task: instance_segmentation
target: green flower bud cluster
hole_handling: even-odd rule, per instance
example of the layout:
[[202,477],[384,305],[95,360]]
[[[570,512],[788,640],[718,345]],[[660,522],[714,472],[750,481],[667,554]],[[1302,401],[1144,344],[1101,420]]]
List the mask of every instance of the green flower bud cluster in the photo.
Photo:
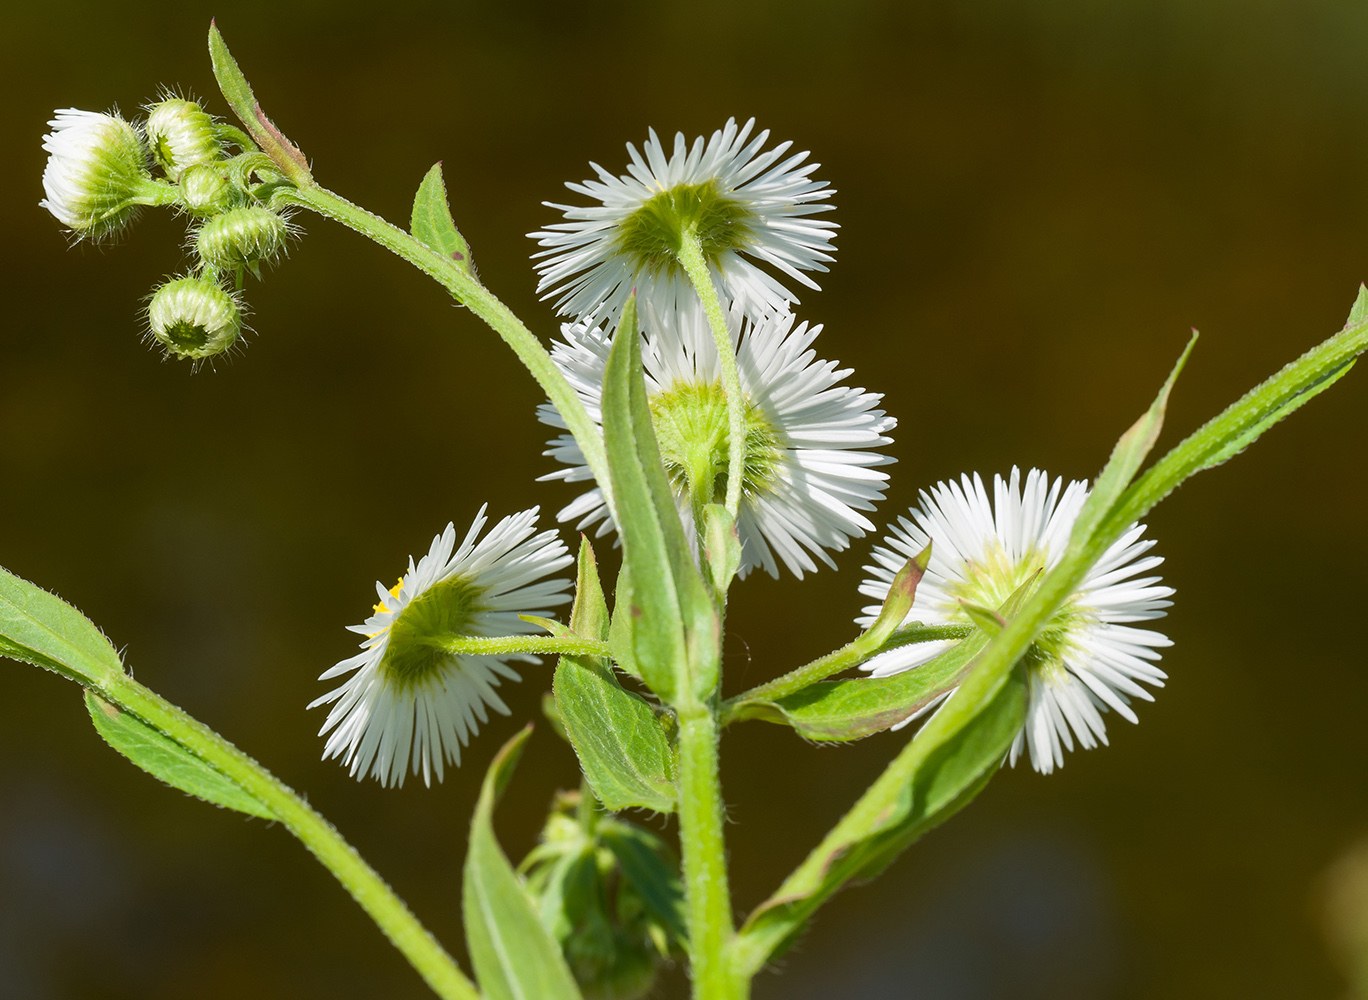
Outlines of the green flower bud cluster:
[[127,227],[142,206],[170,206],[193,221],[187,247],[196,257],[188,273],[165,280],[148,298],[147,332],[172,355],[197,363],[231,348],[242,332],[241,290],[246,271],[260,278],[260,267],[280,258],[295,230],[284,213],[273,206],[273,194],[290,184],[244,132],[221,123],[194,101],[169,94],[146,108],[146,119],[136,123],[114,115],[71,110],[58,111],[44,145],[50,156],[43,180],[47,197],[40,204],[81,238],[103,239]]
[[650,993],[662,964],[669,960],[672,947],[683,945],[683,896],[677,873],[677,863],[659,837],[615,815],[605,813],[589,793],[563,792],[558,794],[539,843],[522,863],[530,893],[537,902],[542,923],[558,942],[586,1000],[634,1000]]

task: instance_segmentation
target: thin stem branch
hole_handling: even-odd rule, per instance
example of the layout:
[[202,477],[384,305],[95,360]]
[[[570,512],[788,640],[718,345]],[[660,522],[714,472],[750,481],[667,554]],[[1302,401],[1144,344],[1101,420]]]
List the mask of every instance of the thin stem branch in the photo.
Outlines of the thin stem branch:
[[397,226],[322,187],[313,185],[294,189],[282,189],[277,196],[280,200],[304,207],[344,225],[388,249],[442,284],[452,296],[499,334],[526,367],[555,406],[579,446],[592,473],[611,504],[611,488],[601,431],[589,416],[576,392],[557,367],[543,344],[506,305],[465,270]]
[[745,414],[745,400],[742,390],[735,348],[732,343],[726,319],[711,275],[705,261],[697,234],[691,231],[683,234],[678,258],[701,300],[718,352],[723,389],[728,409],[729,442],[728,453],[728,479],[724,505],[733,518],[737,518],[743,483],[747,444],[747,432]]
[[404,903],[334,827],[275,776],[208,727],[126,675],[116,674],[99,684],[100,694],[192,751],[271,809],[287,829],[331,872],[436,993],[445,1000],[479,1000],[479,993],[433,936],[426,930]]
[[728,699],[722,706],[722,725],[735,720],[739,711],[746,703],[760,700],[775,701],[793,694],[858,664],[878,653],[914,643],[942,640],[963,640],[975,630],[973,625],[943,625],[929,626],[916,623],[897,630],[887,641],[876,647],[866,641],[867,633],[838,649],[770,681]]
[[607,642],[585,638],[569,636],[510,636],[489,638],[459,635],[431,636],[423,641],[427,644],[454,654],[475,655],[560,655],[610,657],[610,648]]

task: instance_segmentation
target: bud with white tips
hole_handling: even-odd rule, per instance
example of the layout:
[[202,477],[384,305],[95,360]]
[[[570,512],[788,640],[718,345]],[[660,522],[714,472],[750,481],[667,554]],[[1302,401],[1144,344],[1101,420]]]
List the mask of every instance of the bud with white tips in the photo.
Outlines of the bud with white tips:
[[155,182],[147,171],[148,152],[141,136],[133,126],[119,116],[64,108],[49,123],[53,131],[44,137],[43,147],[50,155],[42,178],[46,196],[39,204],[76,233],[96,240],[114,233],[131,221],[140,205],[163,204],[173,199],[175,191]]
[[228,177],[222,166],[214,164],[197,164],[185,168],[181,173],[178,182],[181,206],[191,215],[202,216],[211,216],[227,210],[238,198],[238,191]]
[[187,167],[212,163],[222,158],[222,149],[213,118],[195,103],[181,98],[169,98],[147,108],[149,113],[146,125],[147,140],[154,158],[170,180],[178,180]]
[[273,260],[280,254],[291,231],[289,224],[282,216],[263,207],[253,205],[230,209],[208,220],[200,227],[195,236],[195,247],[204,263],[215,270],[229,271]]
[[241,308],[235,296],[213,281],[199,277],[178,277],[168,281],[155,290],[148,303],[147,312],[150,334],[176,357],[198,361],[224,352],[236,342],[241,332]]

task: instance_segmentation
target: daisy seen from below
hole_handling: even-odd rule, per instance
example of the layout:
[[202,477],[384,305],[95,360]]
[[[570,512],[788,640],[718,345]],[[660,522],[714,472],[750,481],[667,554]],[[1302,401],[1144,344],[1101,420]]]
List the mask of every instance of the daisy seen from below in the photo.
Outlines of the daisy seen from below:
[[147,170],[149,154],[142,136],[134,126],[118,116],[70,108],[57,111],[49,124],[53,131],[44,137],[43,148],[50,155],[43,173],[44,198],[39,204],[76,234],[98,239],[114,234],[131,220],[141,205],[162,204],[174,199],[174,188],[154,181]]
[[[1163,634],[1128,624],[1164,616],[1174,590],[1149,573],[1162,563],[1162,557],[1145,554],[1155,543],[1142,538],[1144,525],[1134,524],[1103,554],[1027,654],[1029,697],[1026,723],[1011,747],[1009,758],[1013,766],[1025,748],[1036,771],[1047,774],[1064,762],[1064,750],[1107,743],[1103,711],[1112,710],[1133,723],[1137,721],[1130,699],[1154,700],[1141,683],[1161,688],[1166,675],[1157,665],[1158,649],[1172,644]],[[1086,482],[1063,483],[1034,468],[1024,479],[1014,467],[1008,480],[995,476],[992,502],[979,475],[941,484],[921,493],[921,504],[895,525],[877,549],[859,593],[882,602],[897,571],[928,544],[933,545],[930,562],[905,621],[935,624],[970,622],[960,600],[996,609],[1024,583],[1059,562],[1089,490]],[[875,656],[861,668],[883,677],[923,665],[952,645],[951,640],[904,646]],[[867,627],[880,610],[876,603],[857,622]]]
[[[827,552],[844,550],[851,539],[875,528],[863,514],[882,498],[888,476],[879,467],[895,460],[871,450],[887,445],[897,421],[877,407],[882,395],[839,384],[851,373],[834,362],[818,360],[811,346],[823,327],[799,323],[786,311],[755,323],[744,322],[735,311],[729,323],[744,395],[747,430],[744,480],[737,521],[742,547],[741,576],[758,566],[777,578],[780,562],[798,577],[817,568],[816,560],[835,566]],[[689,538],[703,504],[720,502],[726,491],[729,427],[716,346],[700,305],[682,310],[646,310],[642,352],[647,395],[664,462]],[[601,422],[602,383],[612,339],[601,325],[565,324],[551,355],[581,397],[591,418]],[[601,490],[595,486],[557,514],[582,530],[597,523],[599,536],[615,529]],[[564,433],[550,442],[546,453],[568,466],[543,478],[577,482],[593,480],[575,439]],[[564,429],[559,413],[548,402],[538,410],[543,423]]]
[[634,287],[640,302],[663,313],[696,298],[679,257],[686,239],[694,241],[724,304],[733,304],[754,320],[798,300],[782,281],[753,262],[757,260],[813,290],[819,286],[803,272],[826,271],[837,224],[812,217],[833,207],[823,203],[834,191],[810,175],[820,164],[806,163],[808,152],[789,154],[790,141],[761,152],[770,135],[766,129],[752,138],[753,119],[738,127],[733,118],[706,142],[699,136],[690,147],[678,132],[670,156],[653,129],[640,152],[630,142],[628,173],[618,176],[591,162],[598,179],[566,184],[570,190],[600,202],[587,207],[545,203],[563,212],[566,220],[529,235],[545,248],[534,255],[540,275],[538,291],[556,299],[558,312],[587,323],[604,320],[612,329]]
[[365,636],[361,652],[323,672],[320,681],[351,674],[341,685],[308,706],[333,705],[319,735],[328,734],[324,757],[340,757],[353,776],[371,775],[385,785],[402,786],[409,764],[430,785],[433,775],[441,782],[447,761],[459,765],[461,748],[487,719],[486,706],[506,715],[510,711],[495,691],[501,678],[520,679],[508,661],[540,662],[536,656],[455,654],[442,644],[465,637],[525,636],[538,630],[518,615],[548,616],[547,608],[569,602],[568,579],[544,579],[573,561],[555,530],[536,532],[537,507],[504,518],[477,542],[487,520],[483,506],[459,546],[453,523],[434,539],[427,554],[415,562],[391,591],[377,582],[379,600],[370,619],[349,629]]

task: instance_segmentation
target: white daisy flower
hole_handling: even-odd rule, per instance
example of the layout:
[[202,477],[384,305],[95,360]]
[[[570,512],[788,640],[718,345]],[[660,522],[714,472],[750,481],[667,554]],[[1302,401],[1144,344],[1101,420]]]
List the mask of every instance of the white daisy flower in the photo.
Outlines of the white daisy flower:
[[72,109],[58,110],[49,124],[54,131],[44,137],[43,147],[50,155],[42,177],[46,196],[39,204],[76,233],[97,239],[112,234],[130,221],[140,205],[151,203],[148,190],[155,187],[147,170],[148,152],[141,136],[133,126],[118,116]]
[[[787,312],[745,325],[734,312],[730,323],[746,405],[747,436],[746,473],[737,523],[742,546],[741,576],[758,566],[777,578],[780,561],[798,577],[817,568],[814,558],[834,567],[828,552],[845,550],[850,539],[875,528],[863,514],[882,498],[888,474],[875,468],[895,460],[867,449],[888,445],[896,420],[876,407],[882,395],[838,384],[851,372],[833,362],[817,360],[811,346],[823,327],[799,323]],[[715,343],[700,305],[681,310],[647,310],[642,350],[647,393],[662,454],[689,537],[693,537],[693,483],[704,493],[703,502],[720,502],[726,491],[728,418]],[[611,340],[603,327],[566,323],[551,355],[581,397],[592,420],[601,422],[602,382]],[[562,510],[557,517],[582,529],[597,523],[599,536],[615,529],[602,493],[596,486]],[[569,466],[542,478],[579,482],[593,479],[575,439],[564,433],[550,442],[546,453]],[[549,402],[538,410],[543,422],[562,429],[566,425]]]
[[353,776],[372,775],[384,785],[402,786],[409,764],[429,785],[433,775],[441,782],[446,761],[459,765],[461,748],[487,719],[486,705],[505,715],[510,711],[494,690],[501,678],[520,679],[507,661],[540,662],[536,656],[451,654],[439,644],[443,638],[508,636],[535,632],[536,627],[519,619],[519,614],[547,616],[546,608],[568,602],[567,579],[541,579],[571,564],[571,556],[554,529],[534,534],[538,507],[502,519],[482,540],[475,541],[486,522],[484,506],[458,548],[453,524],[433,540],[429,552],[416,563],[410,558],[408,571],[391,591],[376,583],[380,603],[364,624],[348,628],[365,636],[361,652],[322,673],[320,681],[352,674],[341,686],[310,704],[309,708],[335,702],[319,735],[329,734],[323,758],[341,757]]
[[[1013,766],[1026,746],[1034,769],[1046,774],[1064,763],[1064,749],[1072,750],[1075,738],[1084,749],[1108,743],[1102,713],[1110,709],[1132,722],[1137,722],[1130,698],[1154,699],[1138,682],[1161,688],[1166,675],[1155,664],[1158,649],[1172,644],[1163,634],[1126,624],[1164,616],[1174,590],[1159,584],[1160,576],[1141,576],[1161,565],[1162,557],[1144,555],[1155,543],[1141,538],[1145,526],[1136,523],[1105,552],[1028,652],[1029,698],[1027,721],[1009,751]],[[969,621],[960,599],[995,609],[1038,572],[1059,562],[1089,490],[1086,482],[1050,482],[1046,473],[1031,469],[1022,488],[1019,470],[1013,467],[1009,481],[995,475],[993,503],[978,476],[936,485],[906,517],[901,517],[874,554],[859,592],[882,603],[899,568],[931,542],[933,555],[905,621],[935,624]],[[906,646],[875,656],[861,667],[878,677],[918,667],[954,644],[944,641]],[[880,609],[875,603],[856,621],[867,628]]]
[[699,136],[690,147],[681,133],[676,135],[673,153],[667,158],[664,145],[652,129],[641,153],[630,143],[628,173],[617,177],[592,162],[599,179],[566,184],[572,191],[601,202],[594,206],[545,205],[562,211],[567,221],[529,235],[546,248],[533,256],[541,276],[537,291],[556,298],[560,313],[588,323],[603,319],[613,329],[631,291],[662,314],[697,298],[677,257],[685,232],[695,232],[724,306],[732,302],[754,321],[797,300],[784,283],[746,258],[752,258],[813,289],[819,288],[805,271],[826,271],[836,224],[811,218],[832,208],[823,203],[834,191],[809,176],[820,164],[806,163],[808,152],[787,155],[790,141],[762,153],[769,131],[750,138],[754,119],[739,128],[733,118],[706,142]]

